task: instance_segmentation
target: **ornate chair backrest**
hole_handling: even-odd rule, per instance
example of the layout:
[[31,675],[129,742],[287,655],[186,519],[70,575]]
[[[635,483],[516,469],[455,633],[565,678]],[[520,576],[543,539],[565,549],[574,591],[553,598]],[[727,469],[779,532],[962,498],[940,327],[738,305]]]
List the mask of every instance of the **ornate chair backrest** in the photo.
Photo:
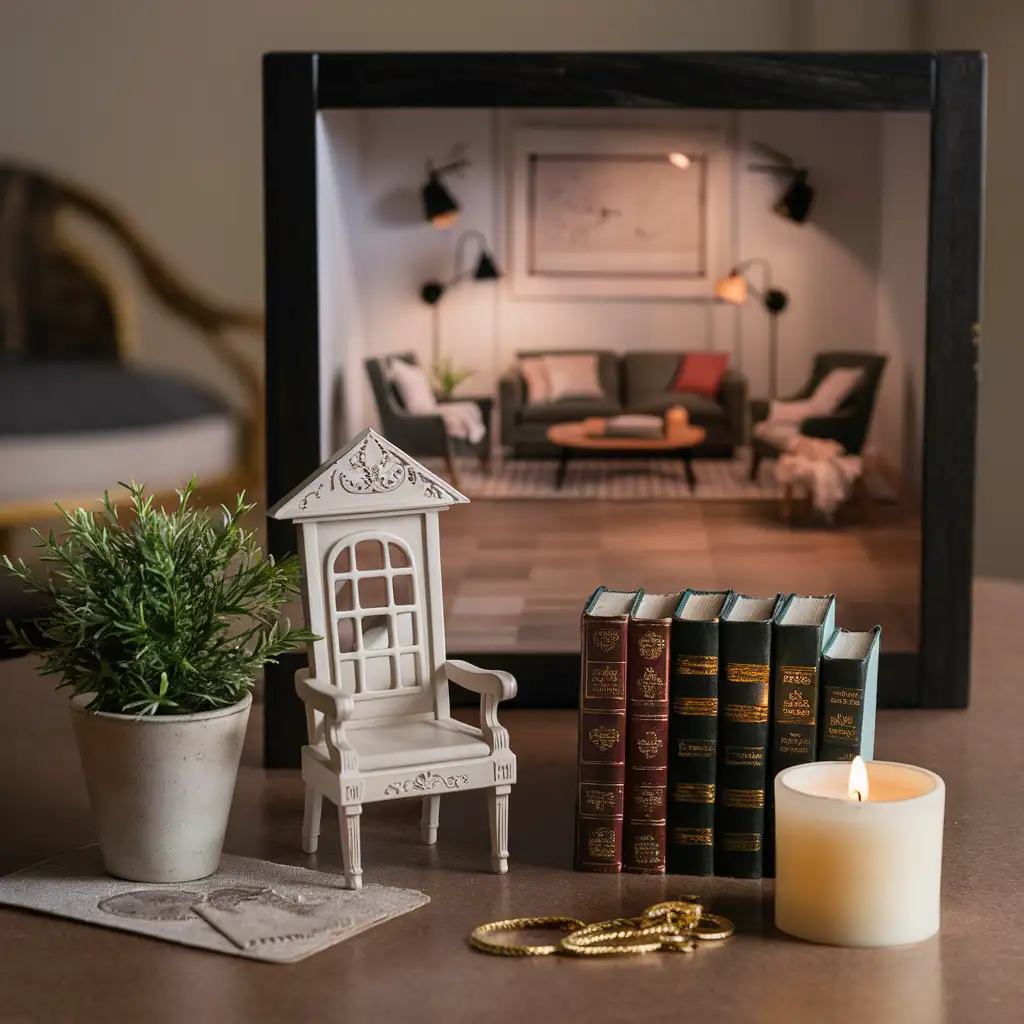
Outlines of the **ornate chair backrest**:
[[392,718],[447,709],[447,691],[441,667],[445,659],[443,625],[438,609],[435,622],[430,622],[430,591],[437,571],[424,544],[423,514],[409,514],[382,519],[323,524],[318,530],[322,564],[324,623],[314,656],[316,664],[327,664],[332,682],[356,702],[355,719]]

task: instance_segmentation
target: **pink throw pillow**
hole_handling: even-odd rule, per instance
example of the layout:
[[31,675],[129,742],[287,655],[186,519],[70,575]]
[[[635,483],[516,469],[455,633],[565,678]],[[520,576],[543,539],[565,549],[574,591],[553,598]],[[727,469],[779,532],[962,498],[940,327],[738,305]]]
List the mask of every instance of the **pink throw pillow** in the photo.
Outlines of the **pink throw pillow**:
[[674,379],[669,389],[674,392],[689,392],[714,397],[717,393],[724,375],[728,367],[730,358],[728,353],[702,352],[690,352],[682,356]]
[[526,387],[526,398],[528,404],[536,404],[550,400],[551,394],[551,385],[547,375],[543,357],[524,357],[519,360],[519,369],[524,379]]

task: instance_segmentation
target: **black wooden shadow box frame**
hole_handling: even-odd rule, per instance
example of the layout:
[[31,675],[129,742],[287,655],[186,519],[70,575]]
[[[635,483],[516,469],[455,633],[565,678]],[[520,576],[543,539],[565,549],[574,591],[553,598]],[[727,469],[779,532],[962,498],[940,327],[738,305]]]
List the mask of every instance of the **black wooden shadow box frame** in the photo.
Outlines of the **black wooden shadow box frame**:
[[[969,696],[977,364],[979,343],[986,58],[978,53],[273,53],[263,57],[263,91],[267,342],[267,501],[272,504],[321,463],[321,388],[319,363],[316,130],[321,110],[420,107],[445,108],[662,108],[917,111],[931,114],[931,169],[928,249],[919,653],[883,653],[879,681],[882,707],[966,708]],[[520,682],[519,706],[574,706],[578,683],[578,655],[475,652],[453,654],[514,672]],[[296,767],[305,735],[304,713],[292,686],[292,673],[306,658],[296,654],[267,669],[265,697],[265,762],[268,767]],[[277,557],[295,548],[291,524],[270,521],[270,548]]]

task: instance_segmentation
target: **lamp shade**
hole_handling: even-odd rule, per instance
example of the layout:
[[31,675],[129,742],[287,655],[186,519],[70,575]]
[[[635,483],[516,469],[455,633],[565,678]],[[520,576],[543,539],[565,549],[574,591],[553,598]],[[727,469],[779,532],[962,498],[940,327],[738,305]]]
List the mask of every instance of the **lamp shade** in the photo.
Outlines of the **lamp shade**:
[[714,289],[716,297],[732,304],[741,305],[747,301],[748,295],[748,286],[746,278],[740,273],[733,271],[729,275],[718,280]]
[[485,280],[496,280],[500,279],[502,275],[491,254],[487,250],[482,249],[473,273],[473,278],[478,281]]
[[422,189],[422,196],[425,216],[435,227],[442,228],[449,227],[457,220],[459,208],[458,204],[442,182],[437,172],[431,171]]

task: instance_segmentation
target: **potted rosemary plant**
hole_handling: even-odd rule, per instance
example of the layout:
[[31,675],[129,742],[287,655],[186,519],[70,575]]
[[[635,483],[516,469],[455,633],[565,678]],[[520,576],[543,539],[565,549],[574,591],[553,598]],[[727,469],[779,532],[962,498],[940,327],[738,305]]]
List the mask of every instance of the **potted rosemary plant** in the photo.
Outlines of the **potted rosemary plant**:
[[262,553],[254,535],[239,522],[252,507],[242,495],[218,517],[190,507],[194,478],[179,494],[178,506],[170,511],[155,507],[141,485],[126,485],[131,507],[120,519],[107,494],[102,512],[63,511],[66,529],[62,536],[36,534],[42,559],[53,571],[39,576],[21,560],[3,559],[6,569],[29,587],[50,594],[54,609],[40,622],[41,641],[15,631],[16,643],[41,657],[42,673],[61,677],[58,686],[70,689],[72,721],[105,865],[113,876],[144,882],[188,881],[208,876],[218,868],[257,671],[267,662],[314,636],[279,617],[282,605],[299,589],[300,567],[295,557],[278,562]]

